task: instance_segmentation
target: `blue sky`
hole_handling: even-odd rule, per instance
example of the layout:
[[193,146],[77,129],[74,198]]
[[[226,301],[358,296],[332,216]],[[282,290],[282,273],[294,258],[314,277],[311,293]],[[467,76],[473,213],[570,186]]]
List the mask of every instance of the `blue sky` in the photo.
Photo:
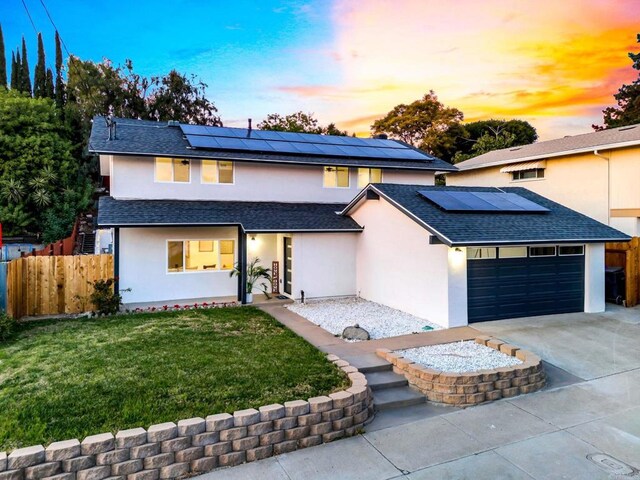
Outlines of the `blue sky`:
[[[313,105],[305,104],[278,89],[279,85],[302,84],[310,78],[323,84],[339,82],[338,72],[330,69],[314,58],[314,53],[322,49],[323,42],[332,39],[331,15],[327,12],[330,2],[201,1],[193,0],[153,1],[125,1],[121,0],[93,1],[47,0],[45,4],[71,53],[85,59],[100,61],[106,57],[116,63],[123,63],[126,58],[132,58],[136,72],[146,75],[159,75],[173,68],[182,72],[195,73],[209,86],[208,93],[219,109],[226,123],[244,123],[251,116],[258,120],[275,111],[288,113],[300,109],[313,111]],[[27,43],[31,68],[36,60],[36,37],[21,0],[3,0],[0,4],[0,14],[8,57],[24,35]],[[37,29],[42,32],[47,50],[47,63],[53,64],[53,29],[39,0],[25,0]]]
[[[371,123],[400,103],[415,101],[433,88],[443,103],[462,109],[467,121],[491,118],[518,118],[532,122],[544,139],[591,131],[591,124],[602,122],[602,108],[615,103],[612,96],[622,84],[637,78],[626,53],[639,50],[635,35],[640,32],[640,11],[637,0],[421,0],[299,0],[284,1],[130,0],[44,0],[70,51],[81,58],[97,61],[108,58],[117,64],[131,58],[137,72],[148,76],[165,74],[172,68],[197,75],[209,85],[208,97],[215,102],[226,125],[244,126],[248,117],[259,123],[268,113],[288,114],[300,110],[313,113],[324,124],[331,122],[358,135],[368,135]],[[0,0],[0,16],[9,60],[11,49],[18,46],[22,35],[26,36],[32,68],[36,58],[36,36],[20,0]],[[37,29],[43,32],[48,52],[48,63],[53,63],[53,29],[39,0],[25,0]]]

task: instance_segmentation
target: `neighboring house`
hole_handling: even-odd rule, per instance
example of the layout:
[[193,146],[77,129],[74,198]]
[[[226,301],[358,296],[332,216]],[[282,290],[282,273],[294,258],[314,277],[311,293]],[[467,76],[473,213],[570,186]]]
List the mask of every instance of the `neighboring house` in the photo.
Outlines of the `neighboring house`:
[[245,303],[244,280],[228,277],[233,265],[258,257],[264,266],[278,269],[275,280],[280,292],[293,299],[306,298],[356,295],[406,311],[446,327],[462,325],[475,321],[551,313],[604,310],[604,242],[628,240],[624,234],[524,189],[456,188],[434,186],[434,171],[455,171],[455,167],[402,143],[384,139],[366,139],[160,123],[117,119],[117,137],[111,140],[103,118],[95,118],[89,148],[100,157],[102,175],[109,177],[111,196],[100,199],[98,221],[102,228],[113,228],[116,272],[127,303],[204,299],[233,296]]
[[457,164],[459,171],[447,174],[447,185],[460,186],[522,186],[616,228],[631,236],[640,236],[640,189],[637,184],[640,177],[640,125],[627,126],[499,150],[490,152]]

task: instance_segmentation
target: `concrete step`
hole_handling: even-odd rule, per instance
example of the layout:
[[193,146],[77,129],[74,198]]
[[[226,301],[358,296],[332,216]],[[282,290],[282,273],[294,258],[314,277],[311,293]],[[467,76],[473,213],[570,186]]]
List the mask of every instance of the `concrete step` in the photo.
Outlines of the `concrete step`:
[[393,367],[390,363],[374,354],[361,354],[363,355],[345,356],[341,356],[341,358],[357,368],[360,372],[365,374],[373,372],[391,371]]
[[376,410],[386,410],[420,404],[426,402],[426,397],[420,393],[408,387],[397,387],[395,388],[385,389],[374,392],[374,406]]
[[380,372],[374,372],[366,373],[365,375],[368,381],[368,384],[372,390],[376,391],[400,387],[404,387],[408,386],[408,382],[406,378],[391,371],[384,371]]

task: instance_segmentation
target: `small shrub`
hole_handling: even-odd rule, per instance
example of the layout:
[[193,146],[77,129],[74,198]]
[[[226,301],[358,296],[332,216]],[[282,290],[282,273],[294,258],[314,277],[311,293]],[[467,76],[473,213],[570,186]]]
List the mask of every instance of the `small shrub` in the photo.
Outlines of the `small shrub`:
[[0,310],[0,341],[4,341],[8,339],[14,331],[16,324],[16,320],[10,316],[5,313],[4,311]]
[[95,313],[99,315],[112,315],[118,313],[120,306],[122,303],[122,295],[118,292],[114,291],[114,287],[115,279],[106,279],[93,282],[94,291],[90,296],[90,301],[95,305]]

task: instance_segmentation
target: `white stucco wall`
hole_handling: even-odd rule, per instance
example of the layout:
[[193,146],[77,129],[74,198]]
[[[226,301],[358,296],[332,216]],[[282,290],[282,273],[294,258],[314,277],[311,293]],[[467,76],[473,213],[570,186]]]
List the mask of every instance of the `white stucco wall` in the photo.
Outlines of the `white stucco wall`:
[[358,239],[357,250],[357,290],[361,297],[407,312],[445,327],[467,325],[467,305],[466,260],[464,251],[458,252],[443,245],[430,245],[428,232],[382,198],[363,202],[351,215],[365,229]]
[[[305,298],[315,298],[337,296],[352,296],[356,294],[356,250],[359,233],[301,233],[291,235],[292,239],[293,258],[292,273],[292,297],[299,299],[301,290],[305,291]],[[282,277],[284,274],[284,263],[281,261]]]
[[167,240],[232,239],[236,241],[235,246],[237,259],[237,229],[233,228],[120,228],[120,247],[119,276],[121,289],[131,288],[131,292],[123,292],[123,303],[155,302],[175,300],[237,295],[237,278],[229,278],[229,271],[211,271],[180,273],[167,273]]
[[[191,160],[191,183],[156,183],[154,179],[154,159],[150,157],[133,157],[113,156],[111,163],[111,180],[110,193],[116,199],[141,199],[224,200],[305,202],[331,203],[348,202],[361,190],[357,184],[357,168],[350,168],[350,188],[323,188],[323,166],[286,165],[243,162],[235,162],[234,184],[203,184],[200,180],[200,160]],[[433,185],[435,173],[422,171],[406,172],[395,170],[383,170],[383,181],[391,183],[412,183]]]
[[605,311],[605,244],[587,244],[585,247],[585,301],[584,312],[595,313]]

